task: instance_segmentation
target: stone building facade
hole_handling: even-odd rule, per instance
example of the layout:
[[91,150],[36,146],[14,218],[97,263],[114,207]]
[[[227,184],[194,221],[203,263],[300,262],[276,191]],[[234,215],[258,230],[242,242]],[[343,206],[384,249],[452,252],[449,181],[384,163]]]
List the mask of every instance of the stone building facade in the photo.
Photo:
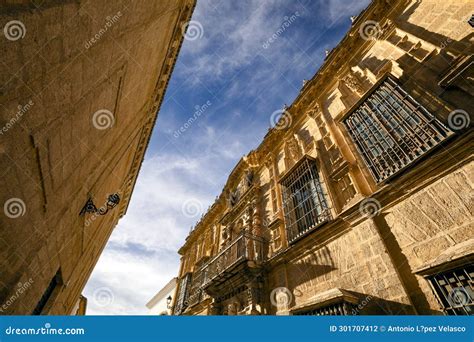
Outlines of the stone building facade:
[[283,109],[276,125],[267,133],[259,147],[240,160],[231,173],[221,194],[189,235],[180,250],[181,262],[174,313],[180,315],[290,314],[294,315],[385,314],[473,314],[473,209],[472,114],[474,109],[472,24],[473,1],[404,0],[392,1],[376,0],[352,22],[352,26],[338,46],[331,51],[314,77],[306,82],[291,106]]
[[21,0],[4,2],[0,7],[0,166],[0,314],[60,314],[83,313],[85,306],[80,295],[104,247],[119,219],[125,214],[160,105],[184,37],[183,33],[195,6],[195,0],[135,1],[38,1]]

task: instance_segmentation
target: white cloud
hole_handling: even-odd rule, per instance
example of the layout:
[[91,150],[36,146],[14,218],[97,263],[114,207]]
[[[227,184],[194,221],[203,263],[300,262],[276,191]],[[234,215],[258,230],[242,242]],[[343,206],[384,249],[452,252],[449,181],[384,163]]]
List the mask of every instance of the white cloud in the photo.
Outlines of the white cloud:
[[[199,220],[199,216],[186,216],[182,210],[184,203],[190,199],[198,201],[204,212],[213,201],[225,179],[222,169],[231,170],[237,152],[231,150],[239,149],[240,143],[229,141],[229,149],[224,148],[227,144],[216,145],[217,133],[212,127],[207,127],[204,135],[195,138],[195,146],[198,152],[189,154],[194,158],[187,158],[179,153],[167,152],[145,159],[126,215],[117,225],[84,291],[89,300],[87,314],[143,314],[147,312],[145,304],[163,286],[173,277],[177,275],[179,268],[179,256],[177,251],[184,242],[191,226]],[[113,295],[113,302],[105,306],[101,306],[99,301],[94,298],[94,290],[108,288]],[[198,151],[204,145],[207,149],[203,154]]]
[[88,283],[84,293],[88,300],[87,315],[114,315],[147,314],[147,309],[145,305],[161,287],[177,274],[178,261],[173,258],[159,257],[155,254],[143,255],[134,251],[110,248],[110,242],[94,270],[94,274]]
[[[222,1],[217,2],[209,1],[201,2],[193,16],[193,20],[197,20],[203,25],[204,31],[203,38],[191,42],[184,47],[182,52],[184,65],[180,70],[181,77],[188,79],[192,85],[201,78],[210,78],[219,79],[235,72],[248,65],[261,50],[264,43],[280,26],[284,20],[284,15],[275,15],[282,2],[272,0],[260,1],[254,0],[242,2]],[[222,20],[222,15],[236,11],[237,3],[239,16],[226,16],[226,20]],[[288,60],[288,54],[283,48],[279,54],[281,61]],[[286,15],[294,14],[289,10]]]

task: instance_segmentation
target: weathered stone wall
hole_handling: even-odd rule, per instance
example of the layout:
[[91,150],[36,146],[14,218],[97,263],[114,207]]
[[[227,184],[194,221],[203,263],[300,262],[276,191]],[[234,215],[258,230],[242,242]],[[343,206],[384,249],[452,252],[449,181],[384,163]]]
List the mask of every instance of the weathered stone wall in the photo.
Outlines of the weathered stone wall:
[[[0,23],[4,28],[16,20],[20,36],[9,36],[5,34],[0,37],[0,51],[2,58],[0,65],[0,125],[1,205],[12,199],[21,206],[21,214],[14,218],[4,210],[0,216],[0,304],[10,303],[0,308],[4,313],[31,314],[54,275],[60,270],[60,281],[44,311],[51,314],[69,314],[73,308],[118,219],[125,213],[148,139],[183,37],[181,27],[190,17],[194,4],[192,0],[175,1],[147,1],[128,3],[104,1],[44,1],[37,5],[29,1],[17,1],[0,9]],[[120,193],[122,203],[104,216],[78,215],[90,195],[97,207],[103,206],[110,193]],[[33,286],[16,298],[16,284],[31,281]]]
[[[473,213],[473,163],[470,162],[421,190],[398,204],[381,213],[395,238],[398,246],[405,257],[403,260],[396,260],[395,266],[402,268],[411,273],[428,266],[441,255],[461,244],[473,239],[474,225],[472,221]],[[439,305],[433,295],[428,283],[423,277],[416,275],[412,280],[411,288],[414,294],[413,300],[421,312],[428,313],[432,310],[437,310]]]
[[[312,247],[303,254],[289,260],[282,266],[269,274],[269,290],[279,287],[286,287],[293,293],[293,300],[292,305],[302,305],[318,294],[336,288],[348,289],[358,295],[361,299],[368,298],[366,305],[359,310],[359,314],[413,314],[410,302],[401,282],[376,228],[370,220],[366,220],[321,245],[310,236],[307,245]],[[275,313],[276,308],[271,306],[271,313]],[[282,271],[285,277],[278,279],[281,273]]]

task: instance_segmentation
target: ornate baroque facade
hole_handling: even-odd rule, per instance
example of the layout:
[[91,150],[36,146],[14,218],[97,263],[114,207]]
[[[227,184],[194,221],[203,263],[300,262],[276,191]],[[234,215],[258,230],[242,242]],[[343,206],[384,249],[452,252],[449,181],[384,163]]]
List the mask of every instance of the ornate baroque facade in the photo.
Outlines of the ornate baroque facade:
[[267,133],[259,147],[240,160],[230,175],[221,194],[189,235],[179,252],[182,257],[174,313],[179,315],[238,314],[472,314],[473,242],[473,177],[471,115],[473,108],[472,27],[469,21],[474,10],[474,2],[453,0],[393,1],[376,0],[355,19],[350,30],[338,46],[330,52],[321,68],[311,80],[306,82],[292,105],[284,110],[279,122]]
[[80,295],[118,220],[125,214],[150,136],[151,132],[183,39],[183,26],[190,20],[195,0],[137,1],[39,1],[19,0],[0,5],[0,52],[0,164],[1,182],[0,203],[3,209],[0,214],[0,314],[58,314],[85,313],[85,300]]

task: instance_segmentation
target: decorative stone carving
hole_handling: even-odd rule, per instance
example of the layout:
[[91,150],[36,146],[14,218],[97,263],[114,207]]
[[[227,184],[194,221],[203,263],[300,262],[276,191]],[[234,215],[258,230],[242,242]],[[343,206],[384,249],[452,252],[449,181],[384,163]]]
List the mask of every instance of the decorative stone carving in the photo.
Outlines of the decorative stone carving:
[[308,111],[307,114],[310,118],[314,119],[320,114],[321,110],[319,104],[316,103],[313,107],[313,108]]
[[229,191],[228,201],[229,203],[229,207],[232,207],[236,205],[239,199],[240,195],[239,189],[238,188],[233,191]]
[[250,170],[245,173],[245,177],[246,185],[247,187],[251,187],[253,184],[255,178],[254,176],[254,172]]
[[232,302],[228,304],[227,309],[227,314],[230,315],[237,315],[238,309],[238,303],[236,302]]
[[298,140],[295,133],[295,135],[291,135],[287,140],[285,146],[285,160],[287,168],[289,168],[303,156],[303,153]]
[[210,307],[209,313],[211,314],[209,315],[220,315],[222,312],[222,307],[221,303],[220,303],[213,301]]
[[248,285],[247,291],[247,295],[248,301],[250,308],[250,314],[253,315],[260,315],[261,313],[261,309],[259,304],[260,302],[260,296],[261,298],[259,284],[255,281],[251,281]]
[[356,93],[360,96],[364,94],[364,90],[362,85],[357,76],[353,71],[350,71],[342,80],[342,81],[346,87],[347,86],[351,91]]

